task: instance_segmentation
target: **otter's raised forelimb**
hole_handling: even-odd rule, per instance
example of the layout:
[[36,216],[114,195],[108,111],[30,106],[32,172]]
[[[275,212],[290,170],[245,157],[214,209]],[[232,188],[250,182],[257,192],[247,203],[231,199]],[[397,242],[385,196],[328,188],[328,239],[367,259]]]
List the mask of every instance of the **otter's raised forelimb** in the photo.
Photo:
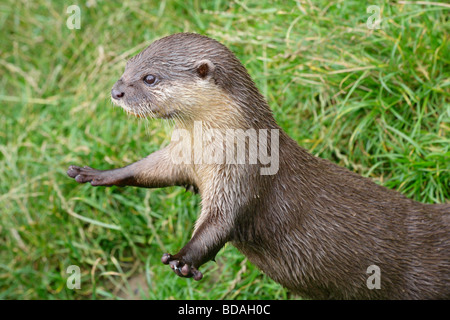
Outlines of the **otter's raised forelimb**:
[[143,159],[125,167],[109,170],[99,170],[87,167],[70,166],[67,172],[68,176],[74,178],[77,182],[82,183],[90,182],[92,186],[130,186],[150,188],[158,188],[172,186],[182,186],[193,185],[193,183],[186,174],[186,170],[181,170],[180,165],[173,164],[169,156],[168,149],[164,148],[153,153]]

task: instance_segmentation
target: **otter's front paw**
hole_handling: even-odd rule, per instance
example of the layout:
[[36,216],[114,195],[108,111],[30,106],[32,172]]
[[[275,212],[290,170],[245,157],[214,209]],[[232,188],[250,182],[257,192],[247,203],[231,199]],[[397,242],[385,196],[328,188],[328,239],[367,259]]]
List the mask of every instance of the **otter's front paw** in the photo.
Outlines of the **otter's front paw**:
[[169,264],[172,269],[178,276],[183,277],[192,277],[197,281],[201,280],[203,276],[203,274],[190,264],[184,262],[182,258],[177,258],[177,255],[173,256],[167,253],[166,253],[162,256],[161,261],[165,264]]
[[79,183],[83,183],[90,182],[94,186],[107,186],[112,185],[111,181],[107,181],[110,180],[107,176],[104,176],[102,171],[91,168],[86,166],[84,167],[80,167],[71,165],[67,171],[68,176],[75,179]]

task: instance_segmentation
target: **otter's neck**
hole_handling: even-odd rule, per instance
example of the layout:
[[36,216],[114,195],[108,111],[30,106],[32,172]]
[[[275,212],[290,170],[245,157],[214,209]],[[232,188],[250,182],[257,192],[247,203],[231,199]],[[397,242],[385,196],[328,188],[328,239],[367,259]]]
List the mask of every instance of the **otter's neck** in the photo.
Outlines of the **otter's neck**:
[[222,130],[232,129],[235,130],[239,129],[244,130],[253,129],[257,130],[262,129],[280,129],[274,118],[272,113],[265,99],[257,91],[256,94],[246,98],[242,97],[231,97],[226,94],[217,95],[204,100],[205,103],[193,106],[190,106],[190,112],[179,117],[174,117],[176,128],[185,129],[191,132],[201,123],[204,128],[210,129],[212,128]]

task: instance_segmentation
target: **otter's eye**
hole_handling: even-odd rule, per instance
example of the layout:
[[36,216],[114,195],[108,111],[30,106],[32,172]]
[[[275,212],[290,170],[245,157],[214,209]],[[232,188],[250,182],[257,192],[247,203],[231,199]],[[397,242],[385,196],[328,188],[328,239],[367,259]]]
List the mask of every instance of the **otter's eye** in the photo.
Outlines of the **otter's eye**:
[[157,78],[153,75],[146,75],[143,79],[144,82],[148,85],[155,85],[157,81]]

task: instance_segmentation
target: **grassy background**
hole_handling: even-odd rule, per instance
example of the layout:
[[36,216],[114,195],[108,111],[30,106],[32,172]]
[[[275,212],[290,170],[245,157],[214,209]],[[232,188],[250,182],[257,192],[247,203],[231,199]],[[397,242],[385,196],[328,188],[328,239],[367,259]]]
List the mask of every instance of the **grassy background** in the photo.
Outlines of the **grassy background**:
[[[233,246],[226,246],[218,255],[217,263],[209,262],[202,269],[206,277],[200,282],[177,277],[159,261],[163,252],[176,252],[188,241],[199,207],[199,198],[179,188],[152,190],[132,188],[94,188],[89,185],[79,185],[64,174],[69,164],[88,165],[102,170],[122,166],[139,159],[168,143],[170,128],[162,122],[131,119],[120,109],[112,107],[109,96],[111,87],[123,72],[126,60],[157,38],[176,32],[189,31],[209,35],[230,47],[246,66],[273,109],[276,119],[289,135],[316,155],[327,158],[422,202],[444,202],[449,200],[450,167],[449,46],[449,6],[376,1],[245,1],[153,1],[145,4],[141,1],[23,1],[3,0],[0,5],[0,163],[0,299],[94,299],[117,298],[133,290],[135,282],[148,285],[137,296],[150,299],[280,299],[295,298],[256,269]],[[366,25],[368,4],[380,5],[383,21],[379,30],[369,30]],[[82,271],[81,290],[68,290],[66,268],[71,265],[78,265]],[[81,30],[68,30],[66,7],[77,3],[81,9]]]

